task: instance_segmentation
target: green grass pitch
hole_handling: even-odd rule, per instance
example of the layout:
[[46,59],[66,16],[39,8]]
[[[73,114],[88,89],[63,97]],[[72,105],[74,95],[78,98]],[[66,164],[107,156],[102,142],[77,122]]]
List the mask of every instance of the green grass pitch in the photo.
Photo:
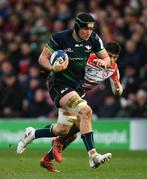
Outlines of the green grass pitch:
[[115,179],[143,179],[147,178],[147,152],[139,151],[112,151],[113,157],[109,163],[102,165],[97,169],[93,169],[89,168],[88,163],[88,158],[85,150],[73,150],[67,149],[63,154],[63,163],[55,163],[56,168],[62,172],[58,173],[50,173],[45,169],[40,167],[39,163],[40,157],[47,151],[44,149],[28,149],[22,156],[16,155],[15,149],[11,148],[7,149],[0,149],[0,179],[6,178],[9,179],[13,178],[14,179],[53,179]]

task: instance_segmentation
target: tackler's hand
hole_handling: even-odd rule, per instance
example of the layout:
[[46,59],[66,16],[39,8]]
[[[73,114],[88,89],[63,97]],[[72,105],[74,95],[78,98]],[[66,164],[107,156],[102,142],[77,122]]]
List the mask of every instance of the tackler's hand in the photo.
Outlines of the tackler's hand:
[[106,69],[107,67],[107,62],[101,59],[94,59],[93,61],[96,65],[97,67],[101,67]]
[[123,88],[121,84],[118,82],[116,83],[115,84],[115,95],[117,96],[121,96],[123,92]]

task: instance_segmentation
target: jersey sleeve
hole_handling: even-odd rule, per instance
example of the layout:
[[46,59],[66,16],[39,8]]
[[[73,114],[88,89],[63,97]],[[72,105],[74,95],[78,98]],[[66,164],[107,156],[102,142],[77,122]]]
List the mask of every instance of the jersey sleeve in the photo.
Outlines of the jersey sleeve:
[[96,55],[93,53],[92,52],[89,56],[87,63],[91,65],[96,66],[94,62],[93,63],[94,59],[97,59]]
[[102,39],[97,35],[99,34],[94,33],[93,36],[92,40],[93,42],[92,41],[93,45],[93,52],[96,53],[100,52],[100,51],[105,49],[103,43]]
[[116,63],[115,63],[113,68],[115,68],[115,70],[113,74],[110,78],[114,81],[117,81],[115,80],[119,81],[120,80],[120,76],[118,67]]
[[110,79],[110,83],[111,87],[113,93],[115,94],[115,91],[116,87],[115,86],[116,82],[119,83],[120,83],[120,77],[119,70],[117,64],[115,64],[113,68],[115,68],[115,70],[113,74],[109,79]]
[[47,44],[46,45],[47,48],[52,52],[53,52],[59,49],[60,47],[60,43],[61,39],[60,41],[61,38],[59,34],[57,33],[56,33],[52,35],[51,36]]

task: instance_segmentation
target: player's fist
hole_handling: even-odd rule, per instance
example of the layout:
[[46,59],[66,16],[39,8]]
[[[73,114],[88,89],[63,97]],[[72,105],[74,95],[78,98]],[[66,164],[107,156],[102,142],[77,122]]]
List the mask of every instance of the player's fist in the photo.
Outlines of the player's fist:
[[51,70],[56,73],[62,71],[66,69],[69,63],[69,58],[67,54],[67,53],[62,50],[56,50],[58,51],[54,51],[49,60],[49,61],[52,66]]
[[101,67],[106,69],[107,67],[107,62],[101,59],[94,59],[94,61],[93,61],[96,65],[97,67]]
[[121,96],[123,92],[123,88],[121,84],[120,83],[116,83],[115,86],[115,95],[120,96]]
[[65,60],[64,62],[60,64],[59,62],[58,64],[53,66],[52,69],[52,71],[56,73],[59,72],[63,71],[64,70],[68,67],[69,61],[70,60]]

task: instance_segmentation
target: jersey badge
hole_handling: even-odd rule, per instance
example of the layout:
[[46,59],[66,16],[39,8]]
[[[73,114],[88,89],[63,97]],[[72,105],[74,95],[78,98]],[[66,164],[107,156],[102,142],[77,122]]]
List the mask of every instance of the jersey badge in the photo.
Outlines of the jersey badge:
[[91,50],[92,47],[90,45],[86,45],[85,47],[87,50]]

